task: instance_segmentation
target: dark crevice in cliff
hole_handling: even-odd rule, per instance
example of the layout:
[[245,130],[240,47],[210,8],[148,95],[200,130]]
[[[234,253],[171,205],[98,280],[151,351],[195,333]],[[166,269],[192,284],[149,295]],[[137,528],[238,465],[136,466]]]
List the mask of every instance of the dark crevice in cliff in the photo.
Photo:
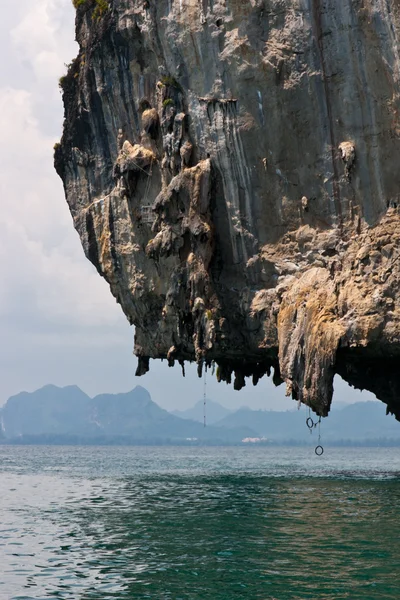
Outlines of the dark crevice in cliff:
[[87,256],[88,258],[95,267],[100,275],[102,274],[101,262],[99,258],[99,251],[97,243],[97,239],[96,235],[93,220],[93,216],[89,210],[86,214],[86,228],[88,241]]
[[328,126],[328,141],[330,148],[332,168],[333,172],[332,183],[332,190],[338,222],[337,224],[340,229],[342,228],[342,214],[341,197],[339,183],[338,156],[337,141],[335,138],[335,128],[329,78],[327,70],[324,46],[324,41],[325,33],[322,23],[323,17],[322,10],[326,8],[321,4],[321,0],[312,0],[313,6],[313,18],[315,30],[315,38],[318,50],[321,69],[322,84],[324,88]]

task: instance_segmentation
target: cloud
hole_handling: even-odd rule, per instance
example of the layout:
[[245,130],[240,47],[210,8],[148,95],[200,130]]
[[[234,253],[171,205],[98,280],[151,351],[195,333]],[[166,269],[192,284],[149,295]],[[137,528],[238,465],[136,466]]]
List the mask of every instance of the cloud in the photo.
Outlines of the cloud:
[[119,317],[107,287],[94,270],[82,257],[82,251],[63,197],[62,187],[52,167],[52,157],[54,140],[41,132],[38,121],[33,115],[31,94],[25,90],[0,89],[0,127],[2,142],[0,149],[0,191],[2,199],[2,210],[0,214],[0,275],[3,284],[0,303],[0,314],[11,314],[17,309],[22,311],[24,302],[36,312],[36,317],[41,323],[62,321],[81,326],[100,324],[112,325]]
[[0,192],[2,201],[0,215],[0,332],[2,339],[0,351],[0,405],[10,395],[22,389],[33,389],[51,381],[59,384],[78,383],[91,392],[133,387],[134,365],[131,354],[133,332],[109,291],[106,283],[85,258],[65,201],[61,182],[53,169],[53,145],[60,138],[63,115],[58,79],[65,71],[64,63],[68,63],[76,53],[74,38],[74,11],[71,0],[24,0],[2,0],[2,18],[0,24],[0,52],[3,58],[0,64]]
[[72,11],[71,2],[64,0],[37,0],[33,3],[25,1],[26,10],[22,19],[11,32],[11,41],[20,61],[29,63],[32,67],[38,82],[42,84],[48,80],[54,92],[54,81],[62,74],[66,58],[77,52],[72,41]]
[[59,74],[63,72],[66,57],[77,51],[73,41],[73,9],[69,0],[38,0],[34,3],[22,1],[25,8],[21,20],[11,31],[10,42],[11,52],[22,70],[28,62],[34,74],[34,78],[27,89],[17,89],[10,85],[0,88],[0,128],[1,136],[0,159],[0,187],[3,209],[0,215],[0,276],[4,284],[0,299],[0,314],[12,316],[15,311],[28,310],[42,326],[60,321],[71,326],[110,326],[120,320],[120,315],[105,283],[85,259],[64,199],[61,182],[53,170],[53,145],[59,136],[50,134],[52,130],[59,131],[62,123],[61,99],[57,83]]

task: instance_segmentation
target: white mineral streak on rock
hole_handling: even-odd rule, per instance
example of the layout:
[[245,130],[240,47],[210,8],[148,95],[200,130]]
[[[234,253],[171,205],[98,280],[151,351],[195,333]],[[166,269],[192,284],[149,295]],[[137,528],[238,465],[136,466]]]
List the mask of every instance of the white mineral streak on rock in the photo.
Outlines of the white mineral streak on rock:
[[260,90],[257,91],[257,92],[260,120],[263,126],[265,123],[264,114],[262,98],[262,94]]
[[255,383],[273,368],[275,383],[286,382],[287,392],[325,416],[329,409],[335,371],[354,385],[370,389],[400,415],[400,379],[397,366],[400,355],[400,169],[400,74],[399,45],[400,15],[396,0],[239,0],[129,0],[110,0],[110,10],[100,19],[92,19],[92,7],[83,4],[77,11],[77,37],[81,50],[64,83],[66,117],[62,144],[56,151],[56,165],[65,185],[67,200],[86,254],[106,280],[131,323],[136,325],[135,353],[140,357],[138,373],[147,371],[149,358],[167,358],[171,365],[176,360],[217,361],[219,379],[230,381],[233,372],[238,389],[251,374]]

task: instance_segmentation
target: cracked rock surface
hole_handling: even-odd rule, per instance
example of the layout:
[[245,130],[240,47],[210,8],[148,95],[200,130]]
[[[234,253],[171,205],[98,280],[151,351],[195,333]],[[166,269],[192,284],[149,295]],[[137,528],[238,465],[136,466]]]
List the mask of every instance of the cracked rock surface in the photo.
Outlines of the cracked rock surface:
[[335,372],[352,385],[372,391],[400,418],[400,101],[400,5],[395,0],[110,0],[108,10],[98,16],[93,0],[87,0],[77,8],[76,30],[80,51],[62,82],[65,111],[64,135],[55,152],[55,164],[64,184],[67,201],[87,257],[104,277],[130,322],[136,326],[135,343],[139,374],[147,372],[150,358],[166,358],[170,363],[192,361],[217,364],[217,377],[241,388],[249,376],[255,383],[272,369],[275,384],[286,382],[287,392],[322,416],[329,414]]

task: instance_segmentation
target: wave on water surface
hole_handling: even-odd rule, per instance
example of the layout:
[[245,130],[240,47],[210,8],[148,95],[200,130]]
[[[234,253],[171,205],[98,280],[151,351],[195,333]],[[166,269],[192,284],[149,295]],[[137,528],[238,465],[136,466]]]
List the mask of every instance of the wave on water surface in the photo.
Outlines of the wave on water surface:
[[5,447],[0,447],[0,550],[2,557],[0,600],[133,600],[220,600],[245,599],[280,600],[397,599],[400,586],[397,565],[400,543],[397,533],[400,527],[400,458],[397,449],[331,449],[319,460],[309,448],[85,448]]

